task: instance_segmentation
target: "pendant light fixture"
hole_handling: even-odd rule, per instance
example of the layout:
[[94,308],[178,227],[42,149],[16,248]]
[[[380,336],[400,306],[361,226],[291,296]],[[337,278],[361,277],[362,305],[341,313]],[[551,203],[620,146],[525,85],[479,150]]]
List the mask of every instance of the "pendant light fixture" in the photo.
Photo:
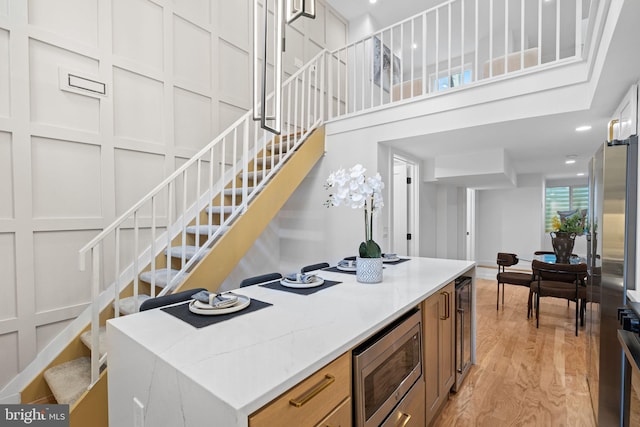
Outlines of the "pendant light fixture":
[[[316,11],[315,0],[262,0],[262,6],[259,0],[254,0],[253,19],[253,119],[260,122],[262,128],[279,135],[282,130],[282,55],[285,50],[285,24],[290,24],[302,16],[314,19]],[[267,97],[270,46],[271,48],[273,63],[273,97]],[[269,25],[269,8],[270,4],[274,5],[274,20],[273,29]]]

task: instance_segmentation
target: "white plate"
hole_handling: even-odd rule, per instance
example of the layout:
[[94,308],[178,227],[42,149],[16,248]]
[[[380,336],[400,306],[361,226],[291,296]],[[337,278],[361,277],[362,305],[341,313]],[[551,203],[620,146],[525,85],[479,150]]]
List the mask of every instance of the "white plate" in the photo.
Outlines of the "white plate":
[[285,279],[281,279],[280,282],[282,286],[290,288],[296,288],[300,289],[309,288],[320,286],[324,283],[324,279],[320,277],[316,276],[312,282],[308,283],[301,283],[289,281]]
[[231,313],[239,311],[249,306],[251,300],[248,296],[233,294],[238,297],[238,302],[232,306],[218,309],[211,306],[210,305],[196,300],[192,300],[189,304],[189,310],[195,314],[208,315],[218,315]]
[[356,266],[344,266],[338,265],[335,267],[339,270],[349,272],[355,272],[356,270]]
[[383,256],[383,263],[395,262],[400,260],[400,258],[398,257],[388,258],[384,258]]

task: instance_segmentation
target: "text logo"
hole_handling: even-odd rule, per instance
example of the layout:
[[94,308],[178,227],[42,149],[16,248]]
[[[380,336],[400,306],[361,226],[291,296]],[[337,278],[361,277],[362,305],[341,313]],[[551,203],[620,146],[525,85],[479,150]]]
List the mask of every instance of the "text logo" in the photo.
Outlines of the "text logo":
[[16,404],[14,405],[0,405],[0,427],[30,426],[43,427],[69,427],[69,405],[60,405],[56,404],[44,405],[26,405]]

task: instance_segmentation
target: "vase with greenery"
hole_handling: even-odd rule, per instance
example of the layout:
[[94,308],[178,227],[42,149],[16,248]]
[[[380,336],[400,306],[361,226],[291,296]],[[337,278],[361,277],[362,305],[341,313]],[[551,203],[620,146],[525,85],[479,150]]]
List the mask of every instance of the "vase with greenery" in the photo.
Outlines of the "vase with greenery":
[[584,218],[578,213],[574,214],[561,220],[561,219],[557,216],[552,219],[552,225],[555,230],[550,233],[552,240],[552,244],[556,258],[556,263],[569,263],[575,241],[575,236],[584,234]]
[[[331,172],[325,183],[325,188],[331,192],[324,206],[348,206],[354,209],[363,209],[364,215],[364,241],[359,244],[359,256],[356,262],[357,277],[360,282],[375,283],[382,281],[382,256],[380,247],[373,238],[373,219],[384,205],[382,193],[384,184],[379,173],[372,177],[365,177],[366,169],[359,163],[348,169],[341,169]],[[364,269],[371,266],[371,271]]]

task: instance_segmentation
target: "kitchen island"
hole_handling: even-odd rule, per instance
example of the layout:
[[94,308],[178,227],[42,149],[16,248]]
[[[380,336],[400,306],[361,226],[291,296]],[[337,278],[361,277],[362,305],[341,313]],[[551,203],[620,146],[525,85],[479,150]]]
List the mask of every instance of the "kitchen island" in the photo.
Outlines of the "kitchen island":
[[[240,289],[235,292],[273,305],[253,312],[240,314],[229,320],[198,329],[159,309],[110,320],[107,329],[109,359],[108,378],[109,418],[111,426],[247,426],[250,415],[325,366],[340,357],[451,282],[460,275],[475,276],[475,263],[468,261],[420,258],[412,258],[407,262],[385,266],[383,283],[363,284],[356,281],[354,275],[335,272],[317,271],[323,279],[343,282],[309,295],[300,295],[257,285]],[[475,359],[475,317],[472,322],[472,363]]]

